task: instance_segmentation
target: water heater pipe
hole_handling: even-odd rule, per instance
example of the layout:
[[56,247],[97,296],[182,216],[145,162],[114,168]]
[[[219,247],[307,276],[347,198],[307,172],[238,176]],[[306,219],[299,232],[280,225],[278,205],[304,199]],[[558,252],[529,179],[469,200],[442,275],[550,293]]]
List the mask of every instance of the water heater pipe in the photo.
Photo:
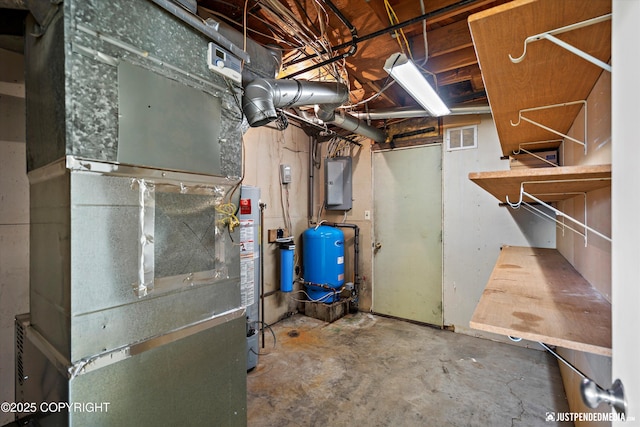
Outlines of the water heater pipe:
[[264,211],[267,207],[266,203],[259,202],[260,214],[259,237],[259,246],[260,268],[260,280],[261,318],[261,329],[262,348],[265,349],[265,335],[264,331],[265,327],[265,307],[264,280],[264,240],[263,236],[264,220]]

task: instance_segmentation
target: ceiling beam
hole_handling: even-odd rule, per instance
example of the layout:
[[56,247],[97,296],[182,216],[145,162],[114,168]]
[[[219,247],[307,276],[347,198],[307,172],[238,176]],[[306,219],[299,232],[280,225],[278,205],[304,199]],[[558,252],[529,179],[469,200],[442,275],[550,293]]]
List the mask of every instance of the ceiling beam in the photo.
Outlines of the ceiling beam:
[[441,86],[449,85],[459,83],[465,81],[473,81],[475,73],[480,74],[480,70],[478,64],[468,66],[453,70],[447,71],[437,74],[438,85]]
[[[427,32],[428,53],[430,59],[439,56],[447,54],[473,46],[471,36],[465,20],[454,23],[450,25],[432,30]],[[422,33],[412,36],[409,40],[414,58],[420,63],[420,58],[424,59],[424,38]]]
[[[487,5],[496,2],[496,0],[479,0],[434,16],[427,20],[427,25],[432,26],[436,25],[444,21],[469,12],[474,11]],[[416,0],[403,0],[392,7],[401,22],[413,18],[422,14],[419,4]],[[424,0],[425,6],[425,13],[433,12],[456,4],[460,0]],[[405,32],[420,32],[423,24],[419,23],[406,28]]]
[[477,64],[477,60],[474,48],[472,47],[462,49],[454,52],[438,56],[434,58],[430,58],[425,67],[431,72],[435,74],[439,74],[448,71],[454,70],[457,68],[465,67],[470,65]]
[[366,3],[373,12],[383,26],[383,28],[390,25],[389,18],[383,1],[366,1]]

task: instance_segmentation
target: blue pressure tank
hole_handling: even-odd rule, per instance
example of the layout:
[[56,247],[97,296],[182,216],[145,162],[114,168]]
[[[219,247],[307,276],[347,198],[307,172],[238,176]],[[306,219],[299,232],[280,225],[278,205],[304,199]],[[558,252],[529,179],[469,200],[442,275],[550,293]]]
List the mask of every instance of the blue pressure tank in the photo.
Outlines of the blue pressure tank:
[[344,233],[336,228],[322,225],[317,227],[307,229],[303,234],[303,268],[306,291],[311,301],[330,303],[338,300],[338,295],[326,288],[339,289],[344,283]]

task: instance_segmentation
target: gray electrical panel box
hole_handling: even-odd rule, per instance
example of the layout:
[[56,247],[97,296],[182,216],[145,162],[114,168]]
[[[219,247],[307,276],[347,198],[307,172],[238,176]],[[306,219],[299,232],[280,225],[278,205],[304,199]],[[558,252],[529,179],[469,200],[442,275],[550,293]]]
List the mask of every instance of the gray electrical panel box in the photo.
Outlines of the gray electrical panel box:
[[325,202],[327,210],[348,210],[352,209],[352,157],[335,157],[325,159]]

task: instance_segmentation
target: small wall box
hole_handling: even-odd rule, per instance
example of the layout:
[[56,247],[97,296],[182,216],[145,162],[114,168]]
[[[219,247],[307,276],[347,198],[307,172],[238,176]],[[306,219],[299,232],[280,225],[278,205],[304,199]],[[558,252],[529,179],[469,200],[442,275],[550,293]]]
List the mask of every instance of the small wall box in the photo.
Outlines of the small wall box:
[[290,165],[286,164],[281,164],[280,167],[280,173],[281,183],[283,184],[287,184],[291,183],[292,179],[292,170]]
[[220,74],[238,83],[241,83],[242,64],[239,58],[235,57],[224,49],[212,42],[210,42],[208,46],[207,60],[208,68],[212,71]]

